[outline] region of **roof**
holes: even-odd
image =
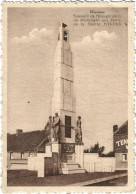
[[[128,121],[127,121],[123,123],[114,134],[116,135],[117,134],[128,134]]]
[[[23,134],[23,132],[17,136],[16,134],[8,134],[7,137],[7,151],[34,151],[42,141],[44,141],[46,137],[45,134],[45,130],[40,131],[40,130],[38,131],[24,132]]]

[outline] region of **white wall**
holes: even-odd
[[[37,167],[37,161],[38,163],[37,157],[33,157],[35,156],[31,157],[28,157],[28,170],[32,170],[33,171],[37,170],[36,165]]]
[[[38,177],[44,177],[44,158],[47,157],[52,157],[52,153],[37,153],[37,157],[33,156],[34,157],[28,157],[28,170],[38,171]]]
[[[98,172],[114,172],[115,170],[115,158],[113,157],[99,157],[99,161],[95,163],[95,171]]]
[[[84,153],[84,166],[87,172],[114,172],[115,170],[115,158],[113,157],[99,157],[97,153]]]
[[[18,164],[20,163],[16,164],[12,163],[14,164],[11,164],[10,170],[27,170],[28,169],[28,165],[26,164],[22,164],[24,163],[20,164],[22,163]]]

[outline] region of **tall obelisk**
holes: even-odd
[[[74,127],[76,127],[76,112],[74,91],[73,87],[74,83],[73,71],[72,58],[72,53],[70,48],[69,39],[69,32],[66,24],[62,23],[59,29],[57,46],[56,49],[54,60],[54,93],[52,101],[52,116],[56,113],[58,113],[60,117],[61,122],[60,133],[60,142],[63,143],[75,143],[75,131]]]

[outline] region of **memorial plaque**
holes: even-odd
[[[69,116],[65,115],[65,137],[70,138],[71,138],[71,116]]]
[[[75,144],[73,143],[62,143],[62,153],[74,153],[75,151]]]

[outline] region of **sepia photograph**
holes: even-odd
[[[3,131],[6,140],[4,149],[6,160],[4,168],[7,187],[10,192],[10,188],[22,188],[45,187],[52,188],[62,186],[75,188],[81,187],[90,189],[99,188],[110,188],[115,191],[113,188],[122,188],[122,193],[129,185],[129,172],[133,171],[131,163],[129,164],[130,155],[133,151],[131,134],[133,135],[134,130],[132,121],[133,107],[129,108],[129,98],[130,92],[129,88],[131,83],[129,74],[130,68],[133,72],[133,63],[131,64],[129,60],[129,52],[133,50],[133,45],[129,51],[130,30],[132,23],[130,20],[130,6],[123,4],[123,6],[102,4],[103,6],[91,4],[84,6],[81,4],[73,4],[73,6],[61,6],[52,4],[51,6],[34,6],[25,4],[15,6],[7,3],[5,21],[6,59],[6,91],[5,100],[6,120]],[[132,179],[130,186],[133,188],[134,183]],[[133,172],[131,177],[133,180]]]

